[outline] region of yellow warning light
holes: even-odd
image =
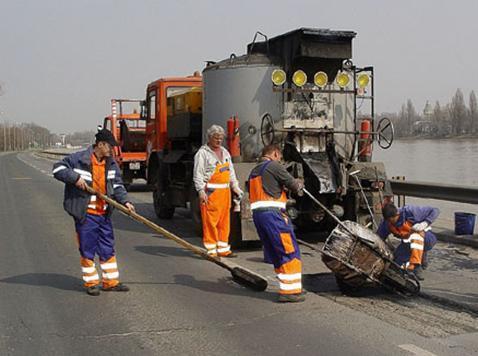
[[[350,79],[349,75],[345,72],[341,72],[337,75],[336,80],[336,82],[340,88],[345,88],[349,83]]]
[[[314,81],[315,85],[321,88],[324,88],[328,83],[328,77],[326,73],[322,71],[318,71],[320,72],[315,73],[314,77]]]
[[[295,85],[299,87],[302,87],[307,81],[307,76],[305,72],[301,70],[297,70],[293,75],[292,80]]]
[[[274,85],[279,86],[285,83],[286,79],[286,72],[281,69],[274,69],[272,73],[271,78]]]
[[[359,88],[364,88],[368,86],[370,79],[369,75],[362,73],[357,78],[357,84]]]

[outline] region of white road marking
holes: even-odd
[[[29,166],[33,168],[50,177],[52,177],[54,176],[50,173],[38,167],[32,163],[25,160],[24,158],[20,157],[20,154],[17,154],[16,156],[18,160],[19,160],[28,166]]]
[[[403,345],[398,345],[398,347],[409,352],[414,355],[421,356],[437,356],[437,355],[421,348],[415,345],[411,344],[401,344]]]

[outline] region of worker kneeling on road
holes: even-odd
[[[395,262],[404,268],[414,273],[418,279],[423,280],[423,273],[422,268],[426,268],[428,264],[427,252],[431,250],[436,243],[437,239],[431,230],[431,224],[435,221],[439,214],[439,209],[431,207],[422,207],[409,205],[399,209],[391,203],[384,206],[382,210],[384,219],[377,230],[377,234],[384,240],[391,234],[401,239],[401,242],[394,252],[394,256]]]
[[[231,187],[234,194],[241,200],[243,193],[239,186],[229,152],[222,145],[225,135],[224,129],[220,126],[216,125],[212,125],[207,131],[207,136],[208,142],[199,149],[194,158],[194,170],[193,179],[195,187],[198,193],[201,213],[203,232],[203,242],[208,254],[213,256],[228,257],[237,257],[232,251],[229,244],[230,222],[231,194]]]
[[[301,182],[293,178],[280,163],[282,155],[279,147],[275,145],[265,146],[262,152],[261,162],[251,171],[248,184],[251,207],[255,226],[263,245],[265,261],[273,264],[279,281],[279,302],[302,302],[305,298],[302,290],[301,275],[302,268],[299,248],[296,239],[291,221],[285,212],[287,199],[284,187],[297,194],[302,194],[303,186]]]
[[[134,207],[127,199],[127,193],[122,181],[119,168],[112,156],[112,146],[118,145],[110,131],[103,129],[96,134],[96,143],[86,150],[74,153],[53,165],[53,174],[55,178],[65,183],[64,208],[74,218],[80,253],[84,284],[88,294],[95,296],[100,295],[99,276],[94,262],[95,254],[99,256],[102,273],[102,290],[124,292],[130,290],[127,286],[119,282],[119,274],[115,255],[113,230],[110,217],[113,207],[109,206],[106,202],[95,195],[90,195],[85,192],[87,184],[98,192],[106,195],[125,205],[130,211],[134,211]]]

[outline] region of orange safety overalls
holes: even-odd
[[[87,257],[82,255],[80,259],[83,274],[84,286],[89,287],[99,284],[99,278],[94,261],[94,255],[98,254],[100,258],[100,265],[102,272],[103,288],[110,288],[116,286],[119,282],[119,274],[115,255],[112,250],[113,240],[114,239],[110,220],[106,221],[105,216],[108,205],[104,200],[100,199],[95,195],[91,195],[87,210],[87,218],[85,223],[77,226],[77,237],[80,248]],[[98,161],[93,153],[91,156],[91,166],[92,188],[99,193],[106,194],[106,160]]]
[[[397,227],[390,223],[388,225],[390,232],[396,236],[402,239],[402,243],[410,244],[410,257],[409,262],[406,263],[404,267],[409,270],[414,270],[416,265],[421,265],[422,261],[425,242],[424,236],[417,232],[413,232],[412,229],[413,224],[409,221],[405,221],[401,227]]]
[[[251,175],[249,178],[249,196],[254,223],[259,236],[263,244],[264,256],[265,261],[273,264],[279,283],[279,294],[298,294],[302,292],[301,273],[302,266],[301,262],[300,253],[291,221],[284,212],[286,207],[287,197],[283,189],[279,198],[275,198],[266,193],[263,188],[262,175],[270,161],[264,163],[257,175]]]
[[[203,229],[203,243],[209,255],[228,256],[231,252],[229,243],[230,223],[231,191],[230,190],[230,162],[216,164],[215,170],[206,185],[205,189],[208,199],[206,204],[201,204],[201,213]]]

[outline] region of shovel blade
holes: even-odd
[[[268,284],[266,279],[259,275],[253,272],[241,267],[235,267],[231,269],[231,273],[234,281],[241,285],[256,291],[263,291],[267,288]]]

